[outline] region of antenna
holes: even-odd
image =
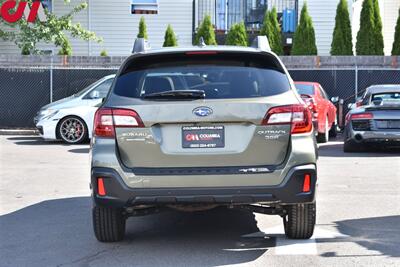
[[[268,40],[267,36],[258,36],[253,40],[252,45],[252,47],[257,48],[263,51],[271,51],[270,45]]]
[[[133,48],[132,53],[137,53],[146,52],[146,51],[151,49],[149,42],[146,39],[142,38],[137,38],[134,43],[134,44]]]

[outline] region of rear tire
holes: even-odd
[[[284,222],[285,235],[291,239],[308,239],[312,237],[314,231],[316,219],[316,206],[315,202],[310,204],[299,204],[291,205],[286,207],[287,215],[283,218]]]
[[[107,207],[95,206],[92,211],[93,225],[94,232],[96,237],[98,241],[103,242],[115,242],[123,240],[125,233],[125,225],[126,219],[123,215],[121,209],[111,208]]]
[[[327,143],[329,141],[329,137],[328,122],[328,117],[326,117],[325,127],[324,131],[325,129],[324,133],[320,133],[318,132],[317,138],[317,142],[320,143]]]
[[[329,131],[329,137],[335,138],[336,137],[337,137],[338,130],[337,119],[335,119],[335,121],[332,125],[331,129]]]

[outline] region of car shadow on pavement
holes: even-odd
[[[60,141],[47,141],[40,137],[28,136],[23,136],[19,137],[11,137],[7,138],[7,140],[12,141],[17,145],[59,145],[68,146],[68,144],[66,144]]]
[[[71,153],[84,154],[88,154],[90,150],[90,148],[79,148],[77,149],[71,149],[67,151]]]
[[[343,242],[353,242],[369,250],[379,252],[383,255],[393,257],[400,257],[400,233],[399,229],[400,221],[400,215],[390,216],[366,218],[345,220],[336,222],[336,227],[340,233],[341,233],[350,237],[343,238]],[[332,257],[337,257],[335,252],[327,252],[321,256]],[[319,239],[318,242],[340,242],[340,240],[325,239]],[[337,256],[342,257],[344,256]]]
[[[343,152],[343,143],[334,142],[336,143],[329,143],[320,145],[318,150],[320,157],[344,157],[342,158],[351,157],[389,157],[400,156],[400,148],[392,147],[376,147],[370,146],[365,148],[365,150],[361,152],[351,153],[347,153]]]
[[[275,238],[265,236],[251,237],[245,236],[259,231],[254,214],[246,211],[222,209],[217,209],[205,212],[183,213],[173,211],[142,217],[130,218],[127,222],[127,235],[124,241],[117,243],[101,243],[96,240],[93,233],[91,219],[91,200],[87,197],[79,197],[46,201],[26,207],[14,212],[0,216],[0,257],[2,266],[61,266],[65,265],[96,266],[211,266],[230,264],[247,263],[255,260],[262,255],[270,248],[275,246]]]

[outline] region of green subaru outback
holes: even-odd
[[[276,55],[263,48],[201,46],[200,47],[147,50],[132,55],[121,66],[109,94],[95,116],[91,153],[91,185],[93,200],[93,223],[95,235],[100,242],[112,242],[122,240],[125,233],[125,222],[128,217],[144,215],[167,209],[186,211],[206,210],[221,206],[246,209],[255,212],[282,216],[287,238],[309,239],[314,231],[316,211],[315,194],[317,177],[316,166],[317,155],[310,112],[297,93],[287,70]]]

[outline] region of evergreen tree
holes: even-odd
[[[375,44],[375,55],[384,55],[384,41],[382,31],[383,26],[382,25],[382,20],[381,20],[379,4],[378,0],[373,0],[374,16]]]
[[[243,22],[235,24],[233,24],[230,29],[227,35],[226,41],[226,45],[241,46],[248,46],[248,39],[246,30],[245,26]]]
[[[166,30],[165,34],[163,47],[173,47],[178,46],[178,45],[175,33],[174,32],[171,25],[169,24]]]
[[[195,38],[194,44],[199,46],[200,42],[200,38],[202,37],[206,45],[217,45],[214,28],[211,21],[211,17],[208,15],[206,15],[203,21],[199,27],[196,35]]]
[[[148,40],[147,29],[146,22],[145,24],[145,19],[143,16],[140,18],[139,27],[139,32],[137,36],[137,38],[143,38],[147,40]]]
[[[348,10],[348,4],[347,0],[340,0],[340,1],[337,7],[335,27],[334,29],[332,42],[331,47],[331,55],[353,55],[353,51],[352,34],[350,18]]]
[[[395,55],[400,56],[400,8],[399,11],[399,15],[397,21],[396,27],[395,30],[395,35],[392,50],[392,55]]]
[[[261,35],[263,35],[267,36],[272,51],[279,55],[282,55],[283,53],[282,41],[281,32],[277,16],[277,12],[275,7],[274,7],[271,12],[267,11],[266,12],[264,18],[263,26],[261,30]]]
[[[296,30],[294,37],[292,51],[292,55],[317,55],[317,50],[315,37],[315,33],[311,17],[309,16],[306,2],[305,2],[301,11],[300,22]]]
[[[374,15],[373,0],[364,0],[362,6],[360,21],[360,28],[357,34],[356,51],[357,55],[374,55],[376,50],[375,51],[375,46],[376,40],[375,42],[376,35],[374,21]]]

